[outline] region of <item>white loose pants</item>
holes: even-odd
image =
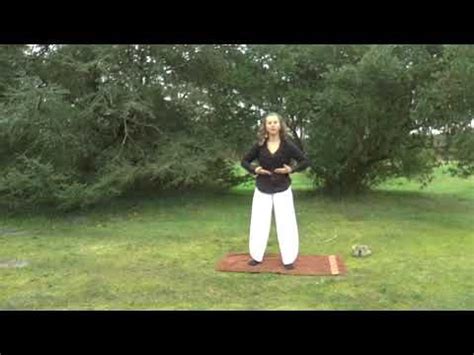
[[[260,263],[263,259],[269,236],[271,227],[272,210],[274,209],[278,241],[283,264],[290,264],[294,262],[298,256],[299,244],[299,239],[298,230],[293,198],[293,194],[290,186],[287,190],[273,194],[263,193],[255,187],[252,204],[249,243],[250,256]]]

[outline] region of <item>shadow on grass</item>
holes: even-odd
[[[62,218],[100,214],[118,213],[124,211],[136,211],[145,207],[152,207],[158,205],[164,207],[176,208],[197,204],[204,206],[208,203],[211,204],[218,200],[225,202],[230,199],[238,203],[250,204],[254,190],[254,185],[247,185],[230,188],[208,187],[160,191],[133,191],[111,199],[103,201],[89,207],[65,211],[58,210],[53,206],[39,206],[31,208],[21,208],[14,210],[0,204],[0,213],[5,217],[21,218],[33,216],[37,217]],[[466,208],[474,207],[472,200],[453,194],[441,194],[424,191],[376,189],[350,194],[340,195],[329,194],[320,188],[313,189],[309,187],[293,187],[293,193],[296,199],[302,202],[315,200],[330,204],[369,203],[375,206],[397,205],[401,208],[425,207],[450,211],[466,211]]]

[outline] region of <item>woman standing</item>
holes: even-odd
[[[256,186],[253,197],[251,215],[249,245],[251,259],[248,264],[254,266],[262,263],[270,232],[272,212],[274,207],[278,241],[283,264],[286,269],[294,269],[293,264],[298,257],[299,243],[298,230],[291,186],[291,179],[289,175],[294,172],[301,171],[308,167],[310,163],[305,154],[292,142],[287,137],[287,127],[281,116],[275,113],[270,113],[263,119],[259,129],[258,140],[243,158],[241,164],[249,173],[256,174]],[[251,163],[256,158],[260,165],[254,168]],[[297,166],[290,166],[292,158],[297,161]]]

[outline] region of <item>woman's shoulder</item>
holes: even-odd
[[[284,141],[287,147],[291,148],[289,149],[294,149],[296,147],[297,149],[297,145],[293,142],[293,140],[289,138],[285,138]]]
[[[253,151],[257,151],[261,149],[262,145],[257,141],[256,141],[252,143],[251,148],[250,150]]]

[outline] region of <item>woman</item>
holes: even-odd
[[[262,263],[270,232],[272,211],[274,207],[278,241],[284,267],[289,270],[294,268],[294,263],[298,255],[299,243],[298,230],[294,206],[290,174],[294,172],[301,171],[309,166],[309,161],[305,154],[292,142],[287,137],[287,128],[281,116],[275,113],[270,113],[263,119],[258,132],[258,140],[243,158],[241,164],[248,172],[256,175],[256,186],[253,197],[250,227],[249,248],[251,258],[247,264],[254,266]],[[256,158],[260,166],[254,167],[250,164]],[[298,162],[296,166],[290,166],[292,158]]]

